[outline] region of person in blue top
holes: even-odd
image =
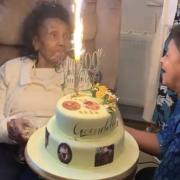
[[[166,121],[167,121],[174,111],[178,97],[177,93],[173,90],[168,88],[166,85],[162,84],[162,75],[161,75],[163,72],[161,71],[160,77],[158,93],[157,100],[153,115],[152,120],[155,124],[159,126],[160,128],[165,125]],[[177,5],[176,15],[175,15],[173,27],[179,24],[180,24],[180,0],[179,1]],[[171,39],[171,29],[170,27],[168,36],[164,44],[163,51],[163,55],[164,57],[167,52],[167,51],[170,39]]]
[[[169,88],[177,93],[179,97],[176,104],[175,110],[161,130],[157,134],[155,133],[146,132],[127,127],[126,129],[136,140],[138,144],[140,149],[145,152],[156,156],[160,158],[160,162],[159,166],[155,170],[151,168],[151,170],[145,169],[139,172],[136,176],[136,180],[140,180],[144,179],[149,180],[180,180],[180,25],[176,25],[172,30],[170,43],[169,43],[167,52],[161,61],[162,65],[163,74],[162,75],[162,82]]]

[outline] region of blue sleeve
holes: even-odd
[[[159,156],[160,160],[165,154],[169,147],[169,146],[173,139],[173,128],[171,127],[174,127],[174,120],[172,117],[170,122],[169,120],[169,124],[168,122],[167,126],[163,127],[165,128],[163,129],[157,133],[157,138],[159,142],[160,146],[160,158]]]
[[[162,159],[162,157],[163,157],[165,152],[166,152],[169,145],[170,144],[166,143],[166,132],[165,131],[161,131],[157,133],[157,138],[159,142],[160,146],[160,154],[159,158]]]
[[[160,164],[155,173],[154,178],[156,180],[180,180],[180,133],[176,134],[174,134],[174,138],[172,142],[170,143],[168,148],[163,157]],[[161,138],[161,135],[158,136]],[[161,142],[161,139],[160,140]]]

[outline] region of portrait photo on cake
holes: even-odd
[[[111,145],[102,147],[100,147],[96,149],[95,162],[95,166],[100,166],[113,162],[114,154],[114,144]]]
[[[72,158],[72,153],[71,149],[69,145],[65,143],[61,143],[58,148],[58,153],[57,151],[59,159],[62,163],[68,164],[69,162],[70,164],[70,162]]]
[[[50,135],[46,127],[45,130],[45,147],[46,149],[49,143],[49,135]]]

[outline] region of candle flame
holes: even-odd
[[[74,0],[74,4],[75,16],[75,27],[73,36],[74,46],[75,61],[79,61],[80,59],[82,48],[83,31],[83,25],[81,17],[81,13],[82,1],[84,0]]]

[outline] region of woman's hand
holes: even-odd
[[[18,143],[23,145],[26,144],[29,138],[35,130],[35,129],[32,124],[31,124],[29,120],[21,118],[17,118],[19,119],[12,119],[7,123],[7,127],[8,133],[9,138],[17,142]]]

